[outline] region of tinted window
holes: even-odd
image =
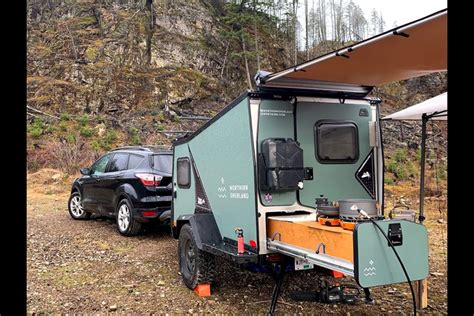
[[[186,158],[179,158],[177,161],[177,183],[179,187],[189,188],[190,186],[190,163],[189,158],[184,157]]]
[[[164,173],[172,174],[172,155],[153,155],[153,169],[155,169]]]
[[[137,155],[133,154],[130,155],[128,166],[128,169],[135,169],[141,162],[144,158],[144,156]]]
[[[322,163],[352,163],[358,160],[358,137],[356,124],[344,122],[322,122],[315,125],[315,138],[316,142],[315,147],[317,152],[316,155],[318,160]]]
[[[125,170],[127,169],[127,166],[129,154],[121,153],[116,153],[111,160],[108,172],[115,172]]]
[[[110,155],[105,155],[107,156],[104,156],[94,163],[94,164],[91,169],[92,170],[91,174],[99,174],[104,173],[107,165],[109,161]]]

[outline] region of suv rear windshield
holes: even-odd
[[[153,155],[153,169],[166,173],[171,174],[172,172],[172,155],[166,154],[162,154],[158,155]]]

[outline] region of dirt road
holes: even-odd
[[[62,313],[106,313],[110,312],[127,313],[266,313],[268,308],[274,283],[269,275],[248,272],[218,260],[218,283],[210,298],[200,298],[185,287],[178,272],[177,243],[169,234],[169,229],[151,228],[139,237],[127,238],[119,235],[112,220],[96,218],[86,221],[73,221],[67,213],[68,190],[72,179],[55,170],[47,169],[28,175],[27,271],[27,312]],[[289,293],[295,290],[312,290],[311,285],[316,283],[317,277],[326,278],[325,272],[313,270],[309,272],[291,273],[287,275],[277,309],[281,313],[323,313],[328,312],[342,314],[409,313],[412,309],[410,292],[407,284],[382,287],[373,290],[376,305],[358,304],[354,306],[340,304],[328,305],[309,302],[302,303],[291,300]],[[447,314],[446,261],[446,219],[440,221],[441,215],[429,210],[427,223],[430,241],[429,306],[425,312]],[[344,278],[343,282],[351,282],[352,278]]]

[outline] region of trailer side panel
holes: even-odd
[[[191,190],[196,192],[193,208],[193,213],[206,212],[213,214],[222,237],[236,240],[235,228],[242,228],[244,232],[245,243],[249,244],[249,240],[257,240],[256,213],[255,177],[249,108],[249,99],[245,98],[204,129],[187,143],[189,147],[192,164],[192,172],[194,179],[194,186]],[[178,189],[178,201],[180,198],[180,192],[187,189]],[[175,210],[174,218],[178,217],[179,210]]]

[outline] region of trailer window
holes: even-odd
[[[315,124],[315,141],[316,157],[320,163],[355,163],[358,159],[358,134],[357,127],[354,123],[348,122],[320,121]]]
[[[181,158],[177,158],[177,181],[178,187],[183,188],[189,188],[191,183],[190,174],[190,163],[189,158],[185,157]]]

